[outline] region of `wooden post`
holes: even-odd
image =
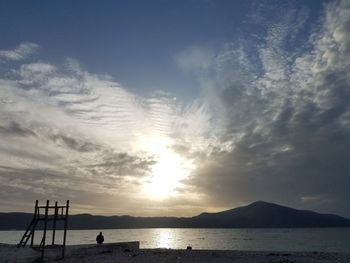
[[[46,239],[47,222],[48,217],[49,201],[50,200],[47,200],[45,210],[45,211],[44,228],[42,244],[41,257],[42,261],[44,258],[44,254]]]
[[[36,200],[34,212],[34,221],[37,217],[37,212],[38,214],[37,208],[38,210],[37,206],[38,208],[38,200]],[[31,247],[33,247],[34,239],[35,230],[35,226],[33,226],[33,228],[31,238]]]
[[[57,213],[58,215],[57,201],[55,202],[54,213],[53,227],[52,240],[52,245],[56,244],[55,243],[55,235],[56,227]]]
[[[69,204],[69,200],[67,200],[66,204],[65,219],[64,230],[63,241],[62,254],[62,258],[64,258],[65,254],[66,237],[67,228],[68,220],[68,214]]]

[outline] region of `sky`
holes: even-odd
[[[0,0],[0,211],[32,211],[35,200],[71,201],[71,212],[110,215],[159,216],[193,216],[205,211],[214,212],[246,205],[259,199],[297,208],[350,217],[350,0],[328,1],[274,1],[149,0],[89,1],[15,1]]]

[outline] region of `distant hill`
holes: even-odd
[[[271,203],[261,201],[257,201],[249,205],[228,210],[216,213],[203,213],[197,216],[184,218],[185,217],[143,217],[121,216],[98,216],[87,214],[69,215],[69,229],[101,229],[124,228],[220,228],[287,228],[310,227],[350,227],[350,219],[331,214],[322,214],[305,210],[299,210]],[[26,228],[32,218],[32,214],[26,213],[0,213],[0,230],[6,230],[15,229],[22,230]]]
[[[211,227],[215,227],[219,225],[224,228],[281,228],[314,227],[341,227],[350,226],[350,220],[333,214],[322,214],[311,211],[303,210],[299,210],[271,203],[261,201],[257,201],[249,205],[216,213],[203,213],[193,218],[199,226]]]

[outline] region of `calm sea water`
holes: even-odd
[[[184,249],[189,245],[196,249],[244,250],[263,250],[286,251],[317,251],[350,252],[350,228],[294,229],[185,229],[160,228],[156,229],[123,229],[89,230],[72,230],[68,231],[67,240],[67,244],[84,244],[95,243],[95,237],[101,230],[105,237],[105,242],[140,241],[141,248],[163,248]],[[4,243],[17,244],[24,232],[22,231],[0,231],[0,243]],[[58,242],[62,237],[62,231],[57,232]],[[40,231],[37,235],[36,243],[39,241]],[[50,240],[50,232],[47,239]]]

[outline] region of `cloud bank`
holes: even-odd
[[[226,129],[225,140],[232,143],[232,150],[218,150],[201,160],[197,170],[191,181],[199,191],[206,193],[213,206],[225,204],[229,207],[261,199],[324,212],[332,212],[349,216],[350,195],[347,186],[350,182],[348,157],[350,144],[350,128],[349,124],[350,108],[349,42],[350,30],[349,24],[350,1],[332,2],[326,6],[324,18],[311,31],[308,38],[304,40],[304,48],[300,50],[300,37],[297,41],[295,36],[302,33],[303,27],[307,22],[306,11],[302,9],[291,10],[286,14],[277,18],[278,22],[267,26],[265,36],[260,36],[259,43],[254,46],[245,45],[249,39],[227,44],[226,50],[220,52],[213,61],[213,70],[216,77],[214,89],[224,107],[226,119]]]
[[[32,61],[27,59],[40,48],[37,44],[25,43],[12,50],[0,50],[0,113],[0,178],[1,184],[0,205],[6,210],[12,210],[14,204],[22,204],[18,210],[31,205],[33,199],[57,198],[74,200],[77,212],[148,215],[190,215],[198,212],[225,209],[257,200],[265,200],[308,209],[350,216],[350,196],[348,191],[350,166],[348,159],[350,144],[350,1],[338,1],[327,4],[319,21],[309,26],[309,11],[305,8],[281,7],[271,10],[261,5],[247,22],[260,30],[258,34],[249,32],[236,41],[223,44],[219,51],[191,45],[175,57],[175,63],[198,80],[202,89],[197,99],[186,104],[159,90],[146,97],[133,93],[109,76],[93,74],[84,69],[73,59],[67,57],[65,65],[55,65],[40,60]],[[175,190],[176,194],[161,200],[153,200],[143,191],[158,164],[164,161],[164,155],[169,156],[186,172]],[[280,15],[282,8],[289,11]],[[275,19],[266,20],[267,15]]]
[[[2,63],[2,70],[0,98],[0,156],[1,204],[5,210],[13,210],[14,203],[19,211],[30,205],[34,199],[55,198],[61,200],[69,198],[75,203],[76,211],[86,211],[85,206],[96,209],[94,213],[111,213],[150,214],[161,213],[158,201],[151,198],[144,188],[155,180],[154,169],[164,174],[165,163],[178,166],[182,173],[191,166],[191,160],[187,160],[169,149],[175,142],[190,143],[193,149],[200,150],[215,142],[205,138],[210,126],[206,123],[209,114],[205,104],[199,100],[188,106],[181,105],[169,94],[159,91],[144,97],[132,93],[109,76],[92,74],[83,69],[75,59],[67,58],[65,64],[61,66],[41,61],[28,61],[24,54],[23,47],[37,47],[36,44],[26,43],[13,50],[0,51],[11,63]],[[187,188],[179,182],[173,190],[186,199],[185,193],[181,194],[176,187]],[[174,159],[176,163],[171,163],[163,157]],[[145,200],[150,199],[150,205],[144,205]]]

